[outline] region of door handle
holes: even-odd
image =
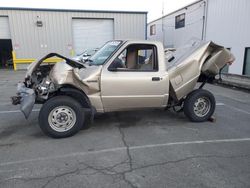
[[[152,81],[160,81],[160,77],[152,77]]]

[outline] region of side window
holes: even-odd
[[[156,25],[154,24],[155,25],[151,25],[150,28],[150,35],[153,36],[151,35],[156,35]]]
[[[180,28],[185,27],[185,13],[181,14],[175,17],[175,29],[179,29]]]
[[[109,68],[120,68],[117,70],[126,71],[157,71],[158,69],[158,65],[156,53],[156,47],[153,45],[140,45],[136,44],[138,45],[131,45],[126,48],[112,63]]]

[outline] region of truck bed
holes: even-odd
[[[234,61],[234,58],[230,51],[225,48],[214,43],[210,41],[206,42],[193,41],[181,48],[177,49],[174,51],[165,51],[165,61],[170,82],[170,90],[171,90],[170,94],[173,99],[179,100],[184,97],[193,90],[200,76],[203,75],[206,77],[212,77],[218,74],[220,69],[227,63]]]

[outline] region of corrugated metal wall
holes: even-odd
[[[235,55],[236,59],[235,63],[229,67],[229,73],[242,74],[243,69],[244,57],[245,48],[250,46],[250,0],[208,0],[207,24],[206,33],[206,40],[212,40],[228,48],[231,48],[232,53]]]
[[[90,18],[92,19],[73,19],[72,22],[73,38],[74,50],[76,54],[82,54],[84,50],[98,48],[100,47],[107,41],[114,39],[114,20],[112,19],[96,19]]]
[[[152,40],[156,40],[163,41],[166,47],[177,47],[182,45],[188,40],[193,37],[202,39],[203,18],[204,14],[206,18],[204,33],[204,40],[211,40],[230,49],[235,56],[236,60],[233,65],[229,66],[229,73],[239,74],[241,75],[243,71],[244,62],[244,58],[245,48],[250,47],[250,23],[249,19],[250,17],[250,0],[204,0],[204,1],[198,2],[192,5],[177,11],[165,17],[150,23],[147,28],[148,30],[148,39]],[[184,28],[176,29],[174,28],[175,20],[175,16],[182,13],[186,13],[186,23]],[[156,35],[150,36],[150,26],[154,24],[156,25]],[[204,2],[208,5],[206,11],[204,8]],[[162,22],[164,26],[164,36],[162,30]]]
[[[162,26],[163,22],[162,19],[158,19],[158,20],[152,22],[148,24],[147,29],[147,39],[149,40],[153,40],[163,42],[163,30]],[[150,27],[155,25],[155,35],[151,35],[150,32]],[[167,40],[167,44],[170,44],[169,40],[168,42]],[[166,32],[165,33],[166,35]]]
[[[32,58],[36,59],[50,52],[57,52],[64,55],[69,56],[71,52],[71,47],[74,48],[72,32],[72,18],[105,18],[114,19],[114,39],[145,39],[146,35],[146,13],[139,13],[101,12],[86,12],[78,11],[80,12],[60,11],[44,11],[22,10],[5,10],[0,8],[0,16],[8,16],[10,24],[10,30],[13,47],[16,53],[16,58]],[[43,23],[43,27],[37,27],[36,21],[40,19]]]
[[[153,40],[157,40],[163,42],[165,47],[178,47],[184,44],[189,40],[193,38],[203,39],[202,38],[203,21],[204,9],[204,5],[205,5],[203,1],[199,2],[185,8],[179,10],[160,19],[150,23],[147,28],[148,29],[147,33],[148,37],[148,39]],[[185,27],[181,28],[175,29],[175,17],[184,13],[185,13]],[[151,35],[150,37],[150,26],[155,24],[156,26],[156,35]]]

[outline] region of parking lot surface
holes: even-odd
[[[24,71],[0,71],[0,187],[19,187],[23,188],[48,187],[84,187],[88,188],[147,187],[159,188],[166,187],[250,187],[250,93],[235,90],[207,84],[204,88],[211,91],[215,96],[217,103],[215,114],[216,122],[190,123],[183,113],[176,113],[170,110],[152,110],[110,113],[97,115],[94,122],[89,129],[80,131],[77,135],[64,139],[53,139],[44,135],[38,127],[38,115],[40,106],[35,106],[30,118],[26,120],[16,106],[11,106],[9,97],[16,94],[16,83],[21,80],[24,75]]]

